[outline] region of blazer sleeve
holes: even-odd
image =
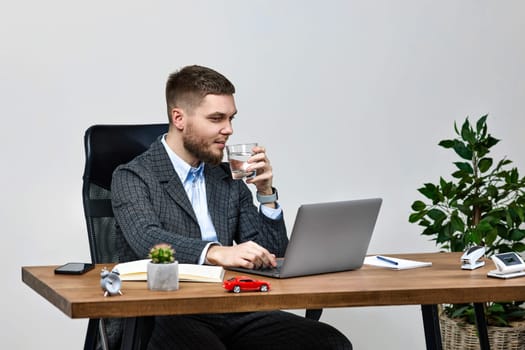
[[[283,216],[276,220],[270,219],[260,212],[253,202],[253,196],[246,184],[242,181],[236,181],[239,185],[240,189],[239,204],[240,202],[239,224],[238,233],[239,241],[243,242],[251,240],[259,244],[278,257],[284,256],[288,241],[285,224]]]

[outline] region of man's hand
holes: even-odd
[[[249,165],[246,171],[255,170],[257,175],[254,178],[246,179],[246,183],[250,183],[255,184],[258,193],[262,195],[270,195],[273,193],[272,186],[273,174],[269,159],[267,157],[265,147],[257,146],[253,148],[254,155],[247,161]],[[275,203],[268,203],[267,206],[275,207]]]
[[[248,241],[234,246],[225,246],[213,245],[209,248],[205,259],[210,263],[215,265],[219,265],[227,267],[242,267],[251,269],[255,269],[265,267],[276,267],[276,257],[263,247],[252,241]]]

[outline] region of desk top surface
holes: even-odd
[[[358,270],[286,279],[263,278],[270,282],[272,288],[268,293],[250,292],[235,294],[225,291],[220,283],[201,283],[181,282],[179,290],[171,292],[148,291],[146,282],[122,282],[122,296],[104,297],[100,285],[100,271],[104,264],[83,275],[54,275],[54,266],[38,266],[22,267],[22,281],[71,318],[127,317],[156,315],[239,312],[280,309],[311,309],[331,307],[372,306],[451,303],[520,300],[525,297],[525,278],[503,279],[488,278],[486,273],[494,268],[493,263],[488,259],[485,266],[474,271],[460,270],[460,253],[430,253],[426,254],[388,254],[397,257],[422,261],[431,261],[433,266],[399,271],[365,265]],[[240,274],[226,270],[225,279]]]

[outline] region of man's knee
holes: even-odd
[[[324,332],[324,335],[321,335],[319,339],[322,341],[322,339],[326,339],[326,347],[322,347],[328,350],[352,350],[352,345],[349,339],[342,333],[338,330],[332,326],[323,323],[319,323],[327,327]]]

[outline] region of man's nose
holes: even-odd
[[[231,122],[228,122],[225,127],[221,129],[221,133],[226,135],[230,135],[233,134],[233,130]]]

